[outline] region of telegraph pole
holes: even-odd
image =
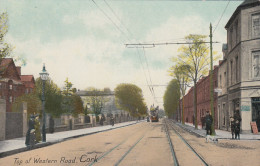
[[[210,22],[210,37],[209,35],[210,39],[210,101],[211,111],[212,119],[213,119],[211,127],[212,133],[212,135],[215,135],[215,119],[214,114],[215,116],[214,107],[214,97],[213,82],[213,62],[212,47],[212,26]]]

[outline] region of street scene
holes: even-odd
[[[37,1],[0,0],[0,166],[15,165],[128,165],[166,165],[187,166],[192,165],[233,166],[260,165],[260,22],[260,0],[254,0],[140,0],[128,1],[102,0],[76,1],[67,0],[61,1],[55,0]]]

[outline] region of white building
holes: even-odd
[[[227,23],[225,27],[227,31],[227,45],[223,45],[223,50],[224,56],[223,60],[220,64],[218,76],[218,85],[222,90],[222,94],[219,94],[218,98],[219,120],[219,127],[223,129],[229,129],[229,117],[234,115],[234,110],[239,110],[242,119],[241,124],[241,131],[245,133],[251,132],[250,122],[255,121],[260,117],[260,0],[245,0],[235,11]]]

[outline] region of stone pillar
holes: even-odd
[[[25,102],[23,102],[21,108],[23,109],[21,110],[23,117],[23,136],[27,136],[26,135],[28,129],[27,116],[27,103]]]
[[[6,117],[6,104],[5,100],[1,99],[0,100],[0,141],[3,140],[5,140],[5,133]]]

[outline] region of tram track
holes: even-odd
[[[119,143],[115,145],[115,146],[104,153],[104,154],[97,158],[97,161],[99,161],[103,159],[113,152],[118,148],[128,141],[128,140],[133,139],[131,138],[135,136],[132,134],[135,133],[136,135],[136,132],[133,132],[133,133],[129,134],[126,139],[125,139]],[[130,148],[128,148],[124,154],[118,159],[114,165],[116,166],[120,165],[120,164],[125,158],[135,147],[144,137],[148,131],[146,131],[146,132],[139,137],[138,137],[137,141],[133,142],[135,143],[131,145]],[[88,165],[91,166],[97,163],[93,161],[93,162]],[[137,132],[142,132],[143,131],[139,131]]]
[[[176,135],[177,135],[180,140],[189,148],[192,153],[196,155],[196,156],[203,164],[203,165],[207,166],[209,165],[197,151],[191,146],[188,142],[180,133],[174,126],[173,122],[169,120],[164,120],[165,126],[166,136],[167,134],[169,145],[170,147],[172,152],[173,160],[177,162],[174,162],[174,165],[177,166],[179,165],[179,160],[176,154],[176,148],[174,148],[174,144],[171,143],[173,142],[177,142],[176,137],[174,140],[173,138],[173,134],[171,137],[170,134],[169,127],[171,130]],[[180,129],[186,132],[187,132],[186,130]]]

